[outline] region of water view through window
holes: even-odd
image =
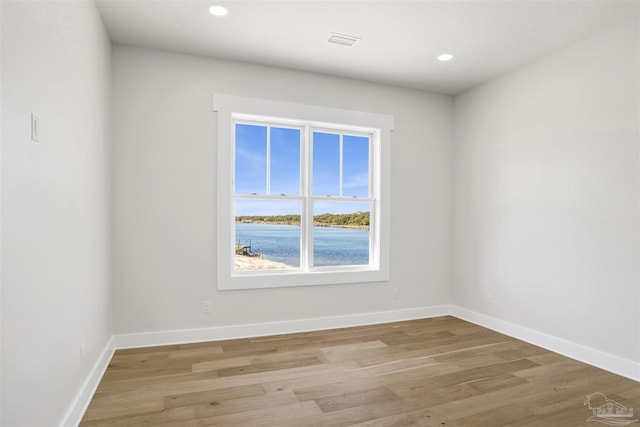
[[[236,223],[236,236],[242,245],[250,245],[252,251],[268,262],[263,263],[265,268],[296,268],[300,266],[300,226],[294,226],[246,223]],[[365,265],[369,263],[369,234],[367,230],[327,227],[314,227],[314,266]],[[240,260],[236,263],[246,269],[251,269],[249,262]]]
[[[341,266],[361,266],[370,264],[371,233],[370,228],[372,202],[370,198],[370,160],[371,136],[321,130],[311,132],[310,142],[304,140],[305,133],[302,128],[256,123],[244,122],[235,124],[235,176],[234,185],[235,228],[234,232],[235,270],[270,270]]]

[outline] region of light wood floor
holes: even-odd
[[[590,393],[601,392],[611,399],[640,413],[640,383],[621,377],[447,315],[437,318],[360,327],[266,337],[116,351],[80,426],[246,426],[251,427],[356,426],[360,427],[443,426],[497,427],[502,426],[584,426],[605,425],[586,421],[593,412],[582,404]]]

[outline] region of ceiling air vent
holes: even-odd
[[[357,42],[361,40],[361,38],[342,34],[335,33],[331,33],[329,38],[328,38],[327,42],[343,46],[350,47],[354,46]]]

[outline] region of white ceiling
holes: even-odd
[[[97,0],[98,6],[112,41],[118,43],[296,69],[449,94],[456,94],[504,73],[517,68],[614,25],[621,20],[639,16],[640,0],[622,1],[615,0],[463,1],[452,0],[430,1],[343,1],[145,0]],[[361,41],[352,48],[326,43],[331,32],[361,37]],[[231,11],[227,17],[217,18],[208,13],[208,6],[221,3]],[[455,53],[454,61],[443,63],[436,60],[437,55],[445,52]]]

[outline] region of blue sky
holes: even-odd
[[[236,124],[235,169],[236,194],[267,194],[267,132],[271,131],[270,138],[270,195],[300,195],[300,130],[294,129],[242,124]],[[321,132],[313,132],[313,166],[312,191],[314,195],[328,196],[340,196],[340,134]],[[368,197],[369,139],[361,136],[343,135],[342,196]],[[236,206],[236,215],[266,215],[299,214],[301,209],[299,202],[293,201],[253,200],[238,200]],[[313,214],[330,213],[344,213],[370,210],[368,203],[356,202],[338,202],[325,201],[316,203]]]

